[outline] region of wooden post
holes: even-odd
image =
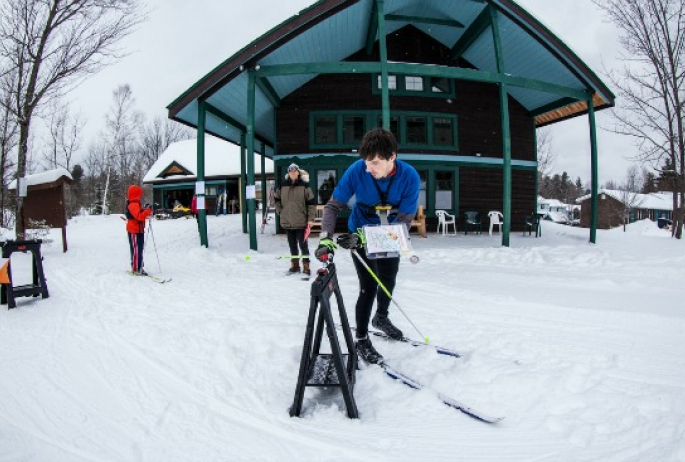
[[[594,103],[592,97],[592,92],[590,92],[590,97],[588,100],[588,113],[590,129],[591,155],[591,180],[592,184],[591,189],[591,208],[590,231],[590,242],[594,244],[596,241],[598,214],[598,164],[597,139]]]
[[[491,27],[493,34],[493,41],[494,45],[498,71],[501,79],[499,85],[502,138],[503,172],[503,217],[502,246],[509,247],[510,243],[512,179],[511,162],[511,141],[507,86],[504,80],[505,68],[500,34],[498,25],[497,10],[490,4]]]
[[[205,130],[206,114],[204,102],[200,101],[198,105],[197,155],[197,182],[204,182],[205,178]],[[201,208],[198,208],[198,219],[200,239],[201,246],[208,247],[206,205]],[[204,200],[205,194],[203,190],[202,194],[197,194],[199,203],[200,196]]]

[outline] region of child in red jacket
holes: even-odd
[[[131,258],[131,269],[134,274],[147,275],[143,268],[144,235],[146,218],[153,212],[149,204],[141,207],[140,200],[143,194],[142,188],[136,185],[129,186],[127,195],[128,199],[126,205],[126,219],[127,217],[126,227],[128,234]]]

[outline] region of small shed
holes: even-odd
[[[63,253],[68,250],[66,232],[67,220],[65,204],[65,185],[73,183],[73,179],[70,173],[64,168],[55,169],[31,175],[25,177],[27,189],[24,199],[24,229],[30,229],[32,223],[43,221],[51,228],[61,228],[62,233]],[[13,180],[7,189],[16,190],[16,180]]]

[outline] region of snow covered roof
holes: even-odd
[[[59,168],[31,175],[26,175],[27,186],[32,186],[52,183],[58,181],[61,177],[66,177],[69,181],[74,181],[69,171],[63,168]],[[8,189],[12,190],[16,188],[16,179],[9,183]]]
[[[672,193],[667,192],[663,192],[647,194],[634,193],[618,190],[600,189],[597,194],[605,194],[622,203],[626,200],[631,202],[632,207],[637,208],[651,210],[673,210],[672,197]],[[590,198],[592,195],[586,195],[577,199],[575,202],[580,203]]]
[[[539,196],[539,204],[543,204],[543,203],[548,205],[551,207],[566,207],[566,204],[556,199],[546,199]]]
[[[152,166],[143,179],[143,183],[155,183],[179,180],[195,179],[197,172],[197,138],[179,141],[169,145]],[[208,134],[205,138],[205,177],[233,176],[241,174],[240,147],[232,143],[225,142]],[[174,163],[186,170],[188,174],[175,175],[162,178],[168,167]],[[267,158],[265,162],[265,173],[274,173],[273,160]],[[261,173],[261,162],[260,155],[254,154],[255,173]]]

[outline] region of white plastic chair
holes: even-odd
[[[488,214],[490,221],[489,234],[492,235],[494,226],[499,226],[499,232],[502,233],[503,215],[501,212],[497,211],[490,211]]]
[[[437,232],[440,232],[442,226],[442,234],[445,235],[448,231],[448,226],[452,224],[454,231],[455,236],[457,232],[456,225],[456,216],[449,214],[443,210],[436,210],[436,215],[438,218],[438,223]]]

